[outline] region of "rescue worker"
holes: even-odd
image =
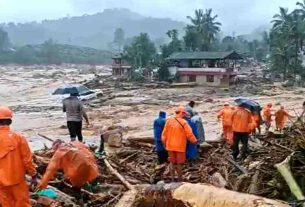
[[[233,140],[232,123],[232,119],[233,111],[229,104],[230,103],[225,103],[224,106],[224,108],[219,112],[217,117],[219,121],[220,119],[222,120],[223,132],[223,136],[225,141],[231,145],[233,144]]]
[[[240,104],[236,110],[234,112],[232,116],[232,124],[233,136],[232,155],[235,160],[236,160],[239,154],[239,144],[240,140],[242,142],[241,157],[241,158],[245,158],[247,153],[248,153],[248,142],[252,120],[252,115],[250,111],[249,111]]]
[[[281,106],[279,110],[275,112],[275,116],[276,130],[280,131],[280,133],[283,129],[288,118],[292,118],[294,116],[292,116],[285,110],[284,106]]]
[[[198,157],[198,143],[194,144],[189,141],[187,141],[186,153],[186,157],[188,161],[192,162],[196,160]],[[191,128],[192,130],[192,132],[195,136],[198,141],[198,139],[199,135],[198,130],[196,123],[191,120],[191,117],[189,113],[187,111],[184,117],[187,122]]]
[[[257,128],[259,134],[261,134],[261,129],[260,125],[261,123],[261,119],[260,112],[254,112],[252,113],[253,121],[253,125],[252,132],[255,134]]]
[[[184,164],[186,160],[186,146],[187,140],[194,144],[197,142],[195,135],[192,132],[191,128],[183,118],[186,114],[184,107],[178,107],[175,111],[175,116],[167,120],[162,134],[162,140],[169,154],[170,167],[171,177],[174,182],[175,172],[177,172],[178,176],[178,180],[181,181],[182,179],[182,164]]]
[[[79,94],[78,93],[74,93],[69,95],[71,96],[63,100],[63,112],[66,112],[67,121],[67,125],[69,132],[71,140],[71,141],[75,141],[76,137],[78,137],[78,139],[81,143],[83,141],[82,130],[82,121],[84,117],[88,127],[89,125],[89,119],[83,107],[83,106],[82,102],[78,99]]]
[[[197,127],[198,131],[198,136],[197,138],[198,144],[202,144],[205,140],[205,133],[202,119],[199,115],[195,110],[193,118],[192,116],[191,119],[191,121],[195,123]]]
[[[270,103],[268,103],[267,106],[264,107],[262,111],[263,115],[263,120],[265,124],[266,130],[266,131],[270,131],[269,130],[271,126],[272,118],[271,108],[272,110],[272,104]]]
[[[189,113],[191,117],[193,117],[195,112],[194,106],[195,108],[195,102],[194,101],[190,101],[186,107],[185,109],[187,113],[188,112]]]
[[[94,180],[98,175],[98,166],[94,157],[94,156],[86,145],[78,141],[74,141],[69,143],[66,143],[59,139],[54,142],[52,148],[55,152],[47,168],[45,173],[42,178],[40,184],[38,185],[38,189],[44,189],[47,187],[48,183],[54,176],[58,170],[62,170],[66,179],[72,184],[75,198],[81,203],[82,203],[81,187],[85,184]]]
[[[154,141],[156,150],[158,157],[158,162],[160,165],[167,162],[168,160],[168,154],[162,142],[162,134],[166,121],[166,112],[161,111],[159,112],[159,116],[158,118],[154,120]]]
[[[2,207],[31,207],[30,200],[29,191],[25,176],[27,174],[32,176],[31,185],[37,185],[36,172],[35,167],[33,163],[32,154],[26,139],[21,135],[9,129],[12,122],[13,113],[9,108],[5,107],[0,107],[0,203]]]

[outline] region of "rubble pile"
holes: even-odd
[[[230,149],[221,142],[212,142],[202,145],[200,149],[200,159],[193,163],[188,163],[183,172],[183,178],[185,182],[192,183],[200,183],[211,184],[215,186],[239,192],[252,194],[268,198],[292,202],[297,206],[299,198],[298,197],[305,189],[305,126],[303,122],[298,121],[291,127],[286,129],[284,134],[270,133],[264,136],[260,136],[252,137],[250,141],[250,153],[246,159],[234,161],[230,156]],[[87,206],[114,206],[126,192],[136,186],[150,185],[162,180],[166,183],[170,182],[170,176],[168,165],[158,165],[156,154],[153,149],[153,140],[148,138],[142,139],[131,138],[124,141],[124,145],[120,150],[99,159],[100,170],[101,174],[97,181],[90,186],[86,186],[84,192],[85,197],[84,200]],[[38,172],[42,175],[52,154],[46,149],[35,152],[35,161],[38,165]],[[56,179],[49,184],[67,196],[71,193],[69,190],[71,186],[67,182],[63,180],[62,174],[58,173]],[[74,202],[70,195],[69,200],[63,195],[65,203]],[[299,186],[299,190],[292,187],[296,185]],[[294,178],[295,183],[291,183],[291,178]]]

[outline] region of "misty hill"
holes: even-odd
[[[13,44],[21,46],[28,44],[40,44],[51,38],[61,44],[66,44],[84,46],[101,49],[108,49],[109,43],[113,41],[114,32],[116,28],[122,28],[125,32],[125,37],[127,38],[137,35],[142,32],[148,33],[152,39],[160,42],[166,37],[165,33],[171,29],[176,29],[181,30],[185,27],[184,23],[165,18],[158,18],[146,17],[126,9],[107,9],[102,12],[92,15],[86,15],[75,17],[68,17],[56,20],[45,20],[39,23],[33,22],[22,24],[7,24],[2,26],[8,33]]]
[[[110,52],[86,47],[69,45],[65,44],[58,44],[51,41],[47,41],[43,44],[29,45],[22,46],[14,50],[1,51],[0,56],[0,64],[18,63],[21,64],[59,64],[64,63],[87,64],[111,64],[111,57],[114,55]]]
[[[270,25],[262,25],[254,29],[251,33],[247,34],[239,35],[239,36],[248,41],[258,40],[262,40],[263,36],[264,31],[265,32],[269,32],[269,31],[271,27]]]

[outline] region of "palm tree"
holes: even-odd
[[[210,46],[215,39],[216,34],[220,32],[220,29],[221,23],[216,21],[218,15],[212,16],[212,9],[207,9],[204,15],[203,19],[204,29],[206,33],[206,39],[209,46]]]
[[[272,53],[275,58],[273,60],[278,62],[282,62],[282,66],[286,68],[283,69],[285,75],[286,72],[290,72],[296,75],[297,71],[300,67],[299,55],[299,51],[302,47],[304,38],[305,37],[304,30],[305,26],[303,13],[299,10],[295,10],[289,14],[287,9],[280,7],[280,13],[275,15],[274,14],[273,27],[271,31],[273,37],[271,40],[271,47],[273,47]],[[302,4],[300,3],[300,6],[305,6]],[[273,64],[276,65],[281,65],[279,64]]]
[[[187,16],[187,17],[195,27],[200,28],[200,27],[202,24],[203,14],[203,10],[201,9],[197,9],[199,10],[195,10],[195,16],[194,18],[190,16]]]
[[[201,9],[197,10],[195,10],[195,17],[192,17],[188,16],[187,18],[191,21],[192,25],[188,25],[186,29],[187,31],[186,33],[194,36],[198,36],[199,40],[195,41],[197,42],[201,42],[201,44],[199,47],[200,50],[208,50],[210,49],[212,44],[216,37],[216,35],[220,30],[221,23],[217,22],[216,20],[218,16],[217,15],[213,16],[212,15],[212,9],[207,9],[205,12]],[[197,35],[193,34],[197,32]]]

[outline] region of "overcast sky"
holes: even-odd
[[[54,19],[67,16],[81,15],[86,13],[90,14],[102,11],[106,8],[116,8],[114,7],[126,8],[147,16],[162,17],[169,17],[176,20],[187,21],[185,17],[193,14],[195,9],[202,8],[212,8],[218,16],[223,25],[222,29],[227,33],[234,32],[249,32],[261,25],[265,25],[269,23],[273,15],[278,12],[279,5],[291,9],[295,8],[296,0],[0,0],[0,22],[23,22],[47,19]]]

